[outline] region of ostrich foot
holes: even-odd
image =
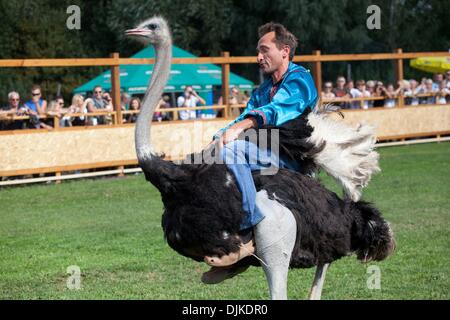
[[[255,253],[255,249],[253,239],[248,242],[240,245],[240,250],[237,252],[233,252],[229,254],[220,257],[214,256],[205,256],[204,261],[209,265],[215,267],[223,267],[230,266],[242,259]]]
[[[237,275],[247,270],[250,265],[234,265],[226,267],[213,267],[208,271],[204,273],[201,278],[201,281],[206,284],[216,284],[224,281],[224,280],[232,278]]]

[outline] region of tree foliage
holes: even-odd
[[[0,0],[0,11],[2,15],[2,25],[0,31],[0,58],[33,58],[106,57],[113,52],[120,52],[121,56],[130,56],[141,48],[138,44],[124,38],[123,31],[134,26],[140,21],[156,14],[162,15],[168,19],[172,29],[175,44],[197,55],[204,56],[217,56],[222,51],[230,51],[232,55],[254,55],[257,41],[257,27],[269,21],[281,22],[299,38],[298,54],[309,54],[312,50],[319,49],[324,53],[390,52],[399,47],[406,51],[447,51],[450,47],[450,37],[449,0],[329,0],[319,1],[297,0],[248,0],[161,0],[157,1],[141,0],[59,0],[22,0],[18,1]],[[62,93],[69,98],[72,89],[105,68],[1,68],[0,73],[0,101],[4,101],[7,92],[14,89],[26,96],[32,83],[40,83],[49,97],[56,94],[58,84],[62,84]],[[392,80],[392,62],[351,62],[354,77],[385,79]],[[366,28],[367,6],[375,4],[381,8],[381,30],[370,30]],[[66,27],[67,7],[74,4],[81,8],[81,30],[70,30]],[[345,74],[348,63],[323,63],[324,79],[333,79],[339,74]],[[232,68],[257,82],[258,78],[255,66],[237,65]],[[407,75],[418,75],[413,70],[406,68]]]

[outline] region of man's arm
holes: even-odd
[[[288,76],[272,99],[270,103],[255,109],[249,111],[244,117],[254,116],[257,119],[258,127],[268,124],[278,126],[301,115],[307,107],[314,107],[318,99],[317,91],[313,80],[309,72],[299,71],[301,72],[294,72]]]

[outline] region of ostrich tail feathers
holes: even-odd
[[[367,186],[373,174],[380,171],[379,164],[379,154],[373,150],[376,142],[374,127],[366,124],[360,124],[357,128],[353,128],[341,121],[332,119],[329,115],[333,112],[339,112],[337,107],[330,105],[326,105],[322,107],[316,107],[314,111],[308,115],[308,124],[314,128],[314,129],[308,141],[317,146],[324,145],[321,151],[314,155],[314,160],[316,164],[339,182],[343,187],[345,192],[353,201],[357,201],[361,198],[362,188]]]

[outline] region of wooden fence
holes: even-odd
[[[132,124],[123,124],[123,115],[133,113],[133,111],[123,111],[120,107],[120,87],[119,66],[125,64],[153,64],[155,59],[120,58],[116,52],[110,58],[92,59],[20,59],[0,60],[0,68],[31,67],[69,67],[92,66],[110,66],[112,73],[112,95],[115,111],[103,113],[74,114],[70,116],[91,116],[108,115],[112,116],[112,124],[107,126],[59,128],[59,116],[51,115],[43,116],[54,119],[54,129],[50,132],[44,129],[4,131],[0,133],[0,177],[31,174],[56,173],[56,181],[62,172],[98,168],[112,167],[117,169],[110,172],[123,173],[126,165],[135,165],[136,161],[133,146]],[[450,134],[450,106],[427,106],[405,107],[404,97],[400,95],[397,99],[398,109],[377,108],[366,110],[345,110],[346,118],[352,123],[363,121],[373,122],[380,127],[379,140],[405,139],[411,137],[438,136]],[[153,139],[158,139],[161,151],[170,151],[178,138],[169,135],[170,131],[191,132],[199,122],[208,127],[207,133],[192,143],[197,146],[191,150],[185,150],[180,154],[200,148],[211,137],[210,133],[223,126],[230,120],[232,108],[240,108],[244,105],[230,105],[229,93],[230,64],[256,63],[255,57],[231,57],[227,51],[219,57],[195,58],[173,58],[173,64],[202,64],[207,63],[220,64],[222,68],[222,87],[223,105],[191,108],[200,110],[205,109],[223,110],[224,119],[193,121],[166,121],[155,125]],[[313,76],[318,90],[322,88],[321,63],[335,61],[389,60],[395,60],[395,72],[397,81],[403,79],[403,60],[426,56],[450,56],[450,52],[434,52],[404,53],[399,49],[393,53],[363,54],[324,55],[319,51],[315,51],[312,55],[294,56],[294,62],[313,62]],[[359,101],[383,99],[378,97],[369,98],[339,99],[333,101]],[[27,117],[0,114],[0,118],[15,120],[26,119]],[[175,113],[185,108],[167,108],[159,111]]]

